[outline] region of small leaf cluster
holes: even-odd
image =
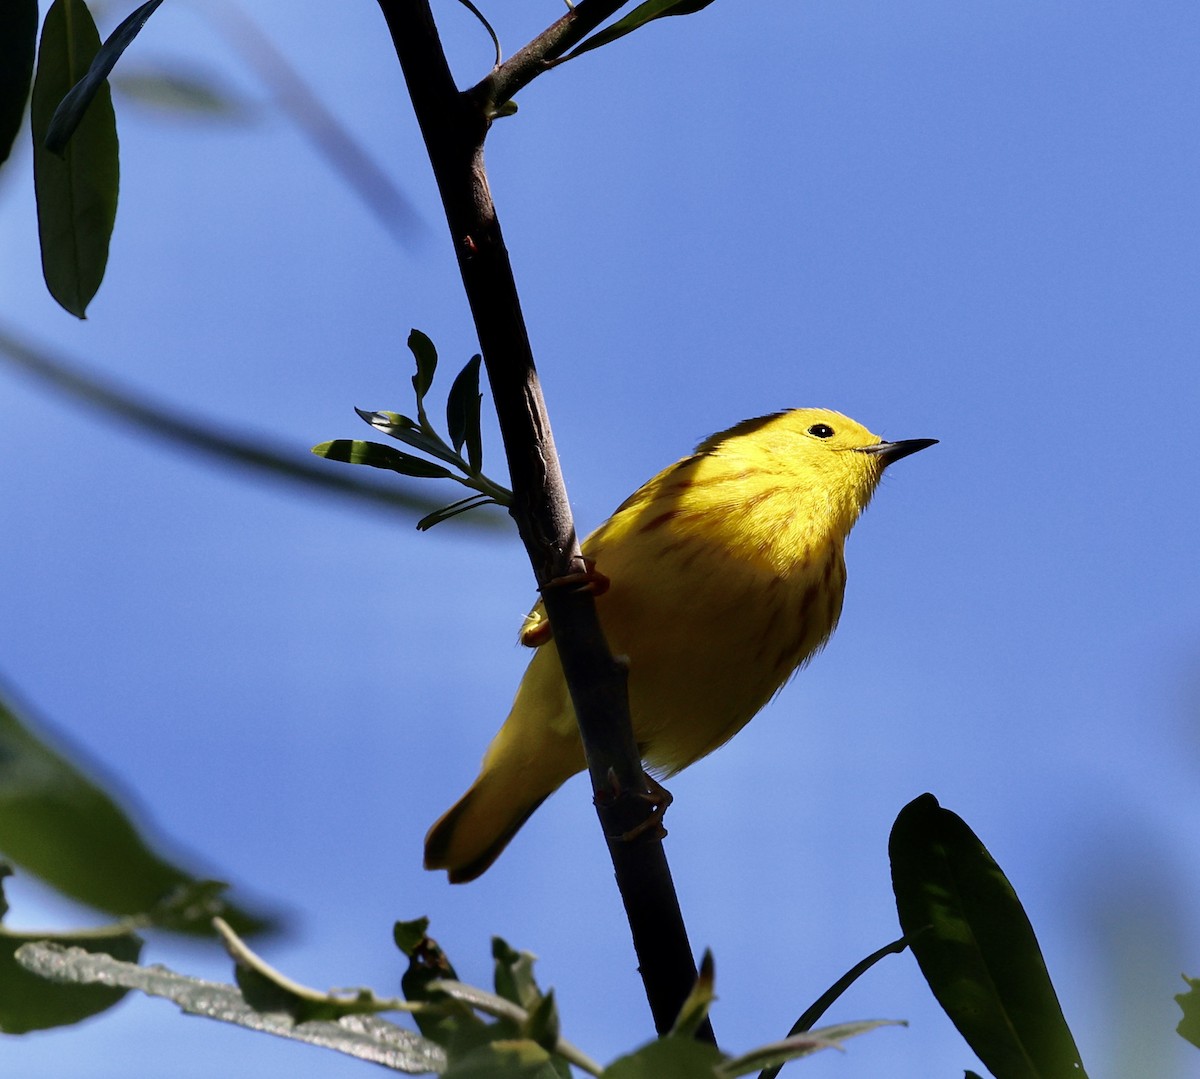
[[[426,514],[416,525],[422,531],[476,507],[492,504],[508,507],[512,502],[511,491],[487,477],[482,471],[481,396],[479,389],[480,355],[475,355],[453,380],[446,402],[446,424],[448,441],[439,434],[426,413],[426,397],[433,383],[438,361],[437,351],[428,336],[413,328],[407,343],[416,363],[416,373],[411,377],[416,401],[416,420],[396,412],[355,409],[361,418],[377,430],[426,455],[422,457],[375,442],[343,439],[323,442],[311,450],[319,457],[394,471],[405,476],[426,479],[451,479],[477,493]]]
[[[322,1047],[408,1074],[439,1074],[450,1079],[487,1076],[496,1079],[570,1079],[573,1068],[601,1079],[730,1079],[777,1067],[883,1025],[880,1021],[843,1024],[800,1034],[733,1058],[695,1037],[714,999],[712,958],[706,955],[698,982],[670,1033],[604,1067],[562,1037],[553,991],[542,992],[533,975],[534,956],[493,939],[494,992],[462,983],[437,943],[427,936],[428,918],[397,923],[392,936],[409,961],[401,982],[406,999],[380,997],[367,988],[324,992],[297,983],[262,960],[220,917],[211,921],[234,963],[234,984],[217,983],[137,963],[142,943],[127,925],[67,934],[27,934],[14,942],[0,994],[0,1029],[12,1033],[77,1022],[113,1005],[132,989],[171,1001],[187,1013]],[[380,1017],[385,1012],[411,1013],[419,1034]]]

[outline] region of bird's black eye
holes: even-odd
[[[831,438],[835,433],[832,427],[825,424],[814,424],[808,428],[807,433],[814,436],[823,439]]]

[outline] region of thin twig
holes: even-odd
[[[551,67],[553,62],[562,56],[626,4],[629,0],[581,0],[578,4],[498,67],[467,93],[490,111],[510,100],[517,92]]]

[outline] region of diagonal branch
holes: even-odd
[[[627,0],[582,0],[548,28],[519,50],[508,60],[499,65],[486,77],[468,92],[490,111],[510,100],[516,93],[546,71],[561,57],[629,1]]]
[[[620,839],[650,817],[651,807],[645,798],[645,778],[630,726],[624,667],[613,659],[604,638],[590,592],[546,586],[584,567],[512,271],[483,167],[483,145],[489,124],[489,108],[476,95],[457,92],[427,0],[378,0],[391,35],[436,178],[487,371],[510,469],[514,499],[511,510],[541,588],[579,724],[598,811],[629,920],[639,964],[657,1031],[667,1033],[696,979],[696,970],[662,845],[650,829],[635,842]],[[566,48],[583,33],[580,12],[599,21],[619,5],[599,0],[580,0],[574,25],[541,50],[544,57]],[[710,1026],[701,1033],[712,1040]]]

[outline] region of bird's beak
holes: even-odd
[[[859,452],[875,455],[880,458],[884,466],[938,443],[938,439],[910,439],[892,442],[882,441],[875,445],[857,448]]]

